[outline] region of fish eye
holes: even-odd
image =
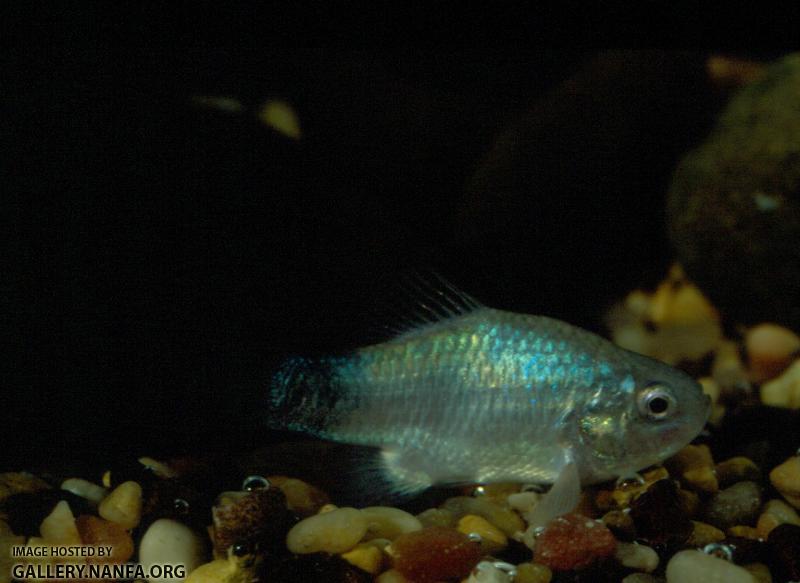
[[[654,420],[662,420],[672,415],[675,411],[676,403],[674,398],[666,386],[658,384],[648,386],[645,390],[641,392],[638,398],[638,404],[639,412],[644,416]]]

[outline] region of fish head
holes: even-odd
[[[604,481],[630,474],[668,458],[685,446],[701,432],[710,414],[711,402],[698,383],[688,375],[666,364],[644,356],[626,351],[626,358],[619,359],[619,364],[608,368],[609,372],[583,405],[578,413],[578,428],[580,436],[583,481],[590,483]]]

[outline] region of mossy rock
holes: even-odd
[[[670,237],[687,272],[725,313],[736,321],[749,324],[769,319],[800,330],[800,161],[800,52],[788,56],[767,68],[759,80],[739,91],[731,100],[708,139],[685,157],[676,170],[669,195],[668,214]]]

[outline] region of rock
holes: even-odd
[[[750,563],[742,567],[752,574],[757,583],[772,583],[772,576],[767,565],[760,563]]]
[[[357,509],[344,507],[329,512],[306,518],[291,528],[286,537],[287,546],[290,551],[297,554],[304,554],[322,552],[338,554],[351,550],[363,537],[367,533],[368,525],[367,518]]]
[[[793,409],[800,409],[800,360],[797,360],[786,370],[778,377],[762,385],[760,393],[762,403],[769,406],[782,407]]]
[[[683,483],[695,490],[702,492],[714,493],[718,491],[718,484],[714,469],[714,463],[708,445],[688,445],[664,462],[671,475],[680,478]]]
[[[535,545],[535,560],[555,571],[563,571],[583,568],[600,558],[613,556],[617,543],[609,529],[600,522],[577,514],[568,514],[550,521],[536,540]]]
[[[466,577],[479,562],[481,555],[480,545],[472,541],[465,535],[453,529],[433,526],[401,535],[386,549],[393,559],[393,567],[405,577],[416,583],[430,583],[446,579]]]
[[[389,570],[384,572],[379,575],[376,580],[376,583],[412,583],[398,571],[394,569]]]
[[[710,499],[706,508],[705,518],[707,522],[723,530],[735,525],[748,524],[754,523],[761,505],[761,493],[759,485],[749,481],[739,482],[728,488],[719,492]]]
[[[800,581],[800,526],[789,524],[782,524],[771,531],[767,541],[769,556],[769,565],[772,573],[777,581]]]
[[[653,571],[658,567],[659,561],[659,556],[652,548],[645,545],[630,543],[618,542],[615,553],[615,557],[623,566],[648,573]]]
[[[102,518],[121,525],[127,529],[135,528],[140,522],[142,511],[142,490],[140,485],[132,480],[122,483],[109,493],[100,503],[98,507],[98,512]]]
[[[784,327],[768,323],[755,326],[748,330],[745,336],[744,342],[748,357],[748,361],[752,382],[759,383],[777,377],[791,362],[796,355],[800,353],[800,338],[792,331]]]
[[[187,565],[187,572],[186,583],[252,583],[256,578],[252,557],[239,557],[230,552],[225,559],[219,559],[194,567],[190,573]]]
[[[267,479],[271,485],[280,489],[285,496],[288,507],[297,514],[302,517],[307,517],[315,514],[326,504],[330,503],[330,499],[326,493],[319,489],[301,480],[284,476],[269,476]]]
[[[546,566],[536,563],[531,563],[527,562],[517,565],[517,576],[513,583],[550,583],[553,576],[552,571]]]
[[[0,474],[0,502],[13,495],[21,493],[32,493],[51,488],[48,483],[32,474],[25,472],[6,472]]]
[[[666,570],[666,577],[667,583],[756,583],[756,579],[746,570],[723,559],[709,555],[697,550],[685,550],[677,553],[669,560]]]
[[[467,515],[458,520],[457,530],[467,535],[476,534],[481,537],[480,544],[484,553],[489,554],[493,554],[502,550],[508,545],[508,539],[504,533],[499,529],[482,517],[474,515]]]
[[[442,504],[441,508],[451,511],[457,520],[468,514],[481,516],[500,529],[508,536],[512,536],[516,533],[525,530],[525,525],[522,519],[512,510],[482,497],[475,498],[462,496],[449,498]]]
[[[400,509],[391,507],[368,507],[360,510],[367,522],[367,531],[363,540],[369,540],[379,538],[393,540],[401,534],[423,529],[422,523],[414,516]]]
[[[731,537],[737,537],[750,540],[761,540],[762,538],[757,529],[753,527],[745,525],[736,525],[727,529],[727,534]]]
[[[146,570],[152,565],[179,564],[185,565],[187,575],[204,562],[205,554],[204,543],[200,537],[192,530],[179,522],[169,519],[160,519],[151,524],[141,539],[138,550],[140,562]],[[169,581],[168,577],[158,579],[149,579],[150,583]]]
[[[709,301],[696,286],[687,280],[680,266],[673,264],[667,277],[652,295],[639,290],[628,295],[623,304],[615,306],[606,317],[606,323],[611,331],[612,341],[622,347],[673,364],[683,361],[697,361],[712,351],[719,343],[722,337],[718,314]]]
[[[92,515],[83,515],[77,517],[75,522],[83,545],[112,547],[111,557],[89,557],[86,562],[126,563],[134,554],[134,543],[128,531],[122,526]]]
[[[800,456],[792,456],[771,471],[769,477],[771,482],[790,504],[796,508],[800,508]]]
[[[774,499],[767,502],[764,506],[757,523],[757,530],[760,537],[766,539],[773,529],[781,524],[791,524],[800,526],[800,515],[790,506],[781,500]]]
[[[212,510],[214,530],[213,536],[215,555],[219,558],[226,556],[227,549],[235,544],[258,545],[261,550],[267,552],[276,552],[283,550],[287,532],[294,522],[294,518],[288,509],[285,496],[280,489],[271,487],[249,491],[227,492],[220,495]]]
[[[692,521],[687,516],[684,504],[680,496],[677,483],[673,480],[660,480],[651,485],[649,489],[632,502],[630,515],[635,524],[637,536],[652,545],[665,544],[683,544],[689,537],[693,529]]]
[[[77,478],[70,478],[61,483],[61,489],[68,491],[78,496],[85,498],[94,504],[98,504],[108,493],[107,489],[83,479]]]
[[[737,456],[716,464],[715,470],[720,487],[726,488],[740,481],[748,481],[759,482],[762,477],[760,469],[753,461],[745,457]]]
[[[449,510],[441,508],[430,508],[417,515],[417,518],[424,527],[434,526],[449,527],[453,527],[456,525],[457,521],[454,513]]]
[[[635,537],[635,526],[629,512],[618,510],[612,510],[602,516],[601,520],[609,529],[614,535],[617,540],[631,542]]]
[[[698,547],[703,547],[708,544],[722,541],[725,537],[725,533],[721,530],[709,524],[692,520],[693,527],[692,532],[687,542],[687,545]]]
[[[726,409],[724,405],[720,401],[721,388],[718,381],[711,377],[703,377],[697,380],[700,383],[703,393],[709,396],[711,400],[712,406],[708,421],[712,425],[717,426],[722,422]]]
[[[503,563],[493,563],[489,561],[481,561],[473,570],[468,579],[466,579],[466,583],[511,583],[516,580],[517,569],[512,565],[508,565],[504,568],[500,567],[507,565]]]
[[[669,472],[663,467],[658,467],[641,475],[636,474],[635,479],[618,480],[613,490],[599,490],[596,494],[594,501],[595,506],[602,512],[618,509],[625,509],[629,507],[632,500],[640,495],[644,492],[654,483],[659,480],[669,477]]]
[[[81,545],[81,538],[75,523],[75,519],[67,502],[62,500],[58,502],[52,512],[45,518],[40,526],[40,532],[43,539],[48,543],[65,546]]]
[[[543,495],[541,493],[530,491],[517,492],[519,493],[510,494],[507,498],[507,504],[513,509],[523,515],[525,515],[533,510]]]
[[[747,324],[768,321],[800,330],[800,307],[795,300],[800,294],[800,257],[796,243],[800,236],[800,164],[796,154],[800,147],[800,107],[796,98],[800,87],[800,54],[792,54],[769,67],[762,79],[741,89],[730,101],[706,142],[686,156],[675,171],[668,198],[669,231],[679,259],[689,275],[720,309]]]
[[[377,546],[369,544],[359,544],[351,550],[345,553],[340,556],[349,563],[372,575],[376,575],[380,572],[384,557],[383,551]]]

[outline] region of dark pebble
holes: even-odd
[[[161,479],[152,483],[151,487],[144,493],[144,499],[140,529],[143,533],[151,523],[162,518],[169,518],[183,523],[203,533],[210,520],[210,510],[214,501],[214,496],[207,491],[202,492],[187,484],[180,477],[171,479]]]
[[[44,518],[50,514],[58,502],[62,500],[67,501],[74,516],[93,513],[89,501],[70,492],[58,489],[49,489],[31,493],[20,493],[7,497],[0,505],[0,510],[7,514],[7,522],[12,531],[17,535],[32,536],[40,536],[39,527]]]
[[[512,564],[518,564],[532,561],[532,552],[527,546],[520,542],[509,538],[507,547],[501,551],[493,555],[496,559]]]
[[[733,554],[733,562],[740,565],[765,561],[767,552],[766,546],[763,541],[755,540],[742,537],[728,536],[722,543],[728,545],[732,548]]]
[[[296,523],[296,517],[287,508],[285,495],[277,488],[250,491],[249,495],[229,506],[217,507],[214,534],[214,546],[217,551],[223,553],[232,545],[238,544],[253,547],[266,554],[283,554],[287,553],[285,539],[288,530]]]
[[[683,544],[689,537],[693,527],[690,519],[686,516],[683,503],[679,494],[678,484],[675,480],[663,479],[652,484],[645,492],[632,502],[630,515],[636,528],[637,538],[652,546],[675,546]]]
[[[715,494],[708,503],[705,514],[705,521],[724,531],[733,526],[740,525],[753,525],[758,515],[761,505],[761,490],[758,484],[748,481],[737,483],[730,487]]]
[[[781,583],[791,581],[800,581],[800,526],[788,524],[783,524],[772,530],[768,536],[767,543],[769,550],[769,567],[776,583]]]
[[[351,565],[346,561],[337,556],[324,553],[316,553],[304,555],[294,555],[281,560],[265,561],[260,581],[279,581],[283,583],[304,583],[314,581],[330,583],[368,583],[373,581],[373,576]]]

